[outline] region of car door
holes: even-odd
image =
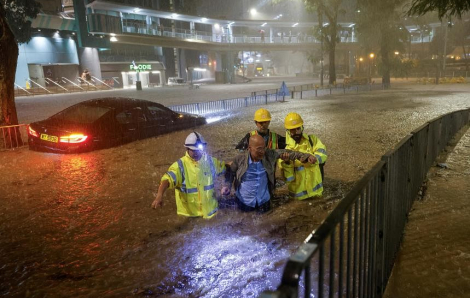
[[[171,111],[165,109],[161,106],[157,104],[148,104],[147,109],[149,121],[149,133],[153,136],[165,133],[172,131],[173,120]]]
[[[132,107],[125,109],[115,115],[117,123],[119,123],[121,132],[123,137],[123,141],[126,142],[136,140],[145,137],[145,130],[148,124],[147,118],[144,111],[141,107]]]

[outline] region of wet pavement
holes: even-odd
[[[103,150],[81,154],[62,155],[34,152],[25,148],[0,154],[0,295],[11,297],[123,297],[142,296],[165,297],[255,297],[265,288],[273,289],[279,282],[285,260],[325,217],[354,184],[390,149],[408,133],[425,122],[445,113],[470,107],[469,85],[427,86],[413,86],[405,84],[393,90],[330,96],[267,105],[273,116],[270,129],[282,133],[284,116],[289,112],[297,111],[304,117],[306,133],[314,133],[326,144],[329,155],[326,169],[325,190],[323,199],[298,202],[288,199],[286,186],[276,189],[272,212],[266,214],[244,213],[232,208],[228,199],[220,198],[222,208],[214,219],[208,220],[177,217],[173,192],[167,191],[162,209],[152,210],[150,205],[161,176],[171,164],[184,154],[183,142],[190,129]],[[198,128],[208,142],[210,154],[227,161],[236,156],[235,145],[246,133],[254,128],[252,117],[257,106],[235,111],[219,121]]]
[[[470,219],[469,215],[470,209],[470,129],[466,133],[454,148],[449,148],[449,153],[439,158],[440,167],[433,167],[428,174],[427,190],[422,199],[414,203],[404,234],[403,242],[392,272],[385,294],[384,298],[401,297],[456,297],[470,297]]]

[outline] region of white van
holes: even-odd
[[[169,77],[168,80],[168,86],[179,86],[186,85],[186,81],[185,83],[184,79],[177,77]]]

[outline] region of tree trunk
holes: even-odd
[[[390,50],[388,42],[389,42],[389,34],[387,34],[387,30],[382,30],[383,34],[381,36],[381,56],[383,69],[382,78],[382,83],[384,87],[384,88],[388,89],[390,86],[390,71],[391,67],[390,63]]]
[[[336,83],[336,79],[335,60],[335,51],[336,43],[337,42],[333,41],[329,49],[329,83],[330,85],[334,85]]]
[[[14,98],[14,85],[18,56],[18,46],[13,34],[6,21],[4,8],[0,4],[0,110],[0,126],[18,125],[17,113]],[[13,134],[16,132],[9,130],[5,130],[5,135],[0,131],[0,145],[5,144],[6,148],[16,147],[22,145],[21,138],[10,137],[10,133]]]
[[[336,18],[332,19],[329,19],[330,23],[331,23],[330,28],[330,36],[328,44],[329,58],[329,84],[333,86],[336,82],[336,78],[335,57],[335,52],[337,40],[337,29],[336,22],[337,22]]]
[[[465,41],[463,41],[462,44],[463,55],[464,57],[465,67],[466,73],[469,69],[468,60],[467,61],[467,56],[465,48]]]

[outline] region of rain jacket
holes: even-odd
[[[216,176],[225,173],[225,164],[213,157],[205,155],[198,161],[193,160],[186,151],[185,156],[181,158],[176,162],[172,164],[168,170],[163,176],[161,181],[168,180],[170,189],[175,189],[175,195],[177,207],[177,214],[187,216],[201,216],[204,218],[210,218],[215,215],[218,209],[218,203],[215,196],[214,184]]]
[[[323,192],[323,186],[319,164],[326,162],[327,156],[326,147],[316,136],[312,135],[303,134],[302,138],[299,144],[286,132],[286,149],[313,154],[317,159],[316,164],[302,163],[298,160],[292,163],[280,161],[280,167],[287,182],[290,196],[296,199],[301,200],[311,197],[321,196]]]
[[[258,134],[262,136],[265,140],[266,148],[273,149],[284,149],[285,147],[285,138],[276,133],[272,132],[268,130],[268,135],[269,137],[266,141],[266,135],[259,134],[258,130],[254,130],[247,134],[245,136],[238,144],[235,148],[235,149],[242,150],[246,150],[248,147],[249,138],[253,135],[257,135]]]

